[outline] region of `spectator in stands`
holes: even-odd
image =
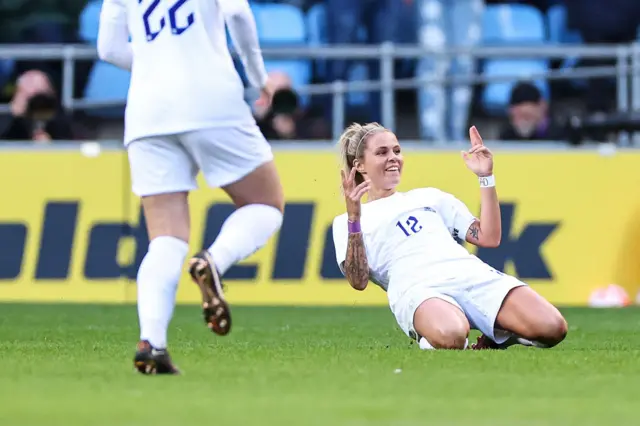
[[[274,92],[272,103],[268,109],[254,109],[258,124],[264,136],[269,140],[314,139],[328,137],[320,119],[313,119],[300,106],[299,97],[292,87],[292,82],[288,75],[282,72],[270,72],[269,76]]]
[[[513,87],[510,98],[509,117],[509,123],[500,131],[500,140],[517,141],[542,140],[566,140],[566,133],[559,127],[555,125],[548,115],[548,106],[539,89],[533,84],[525,82],[521,82]]]
[[[30,70],[21,75],[16,82],[16,90],[10,104],[12,117],[9,125],[0,136],[1,140],[21,140],[47,143],[53,140],[68,140],[73,139],[71,123],[62,110],[50,80],[46,74],[37,70]]]
[[[484,0],[465,0],[461,1],[443,0],[419,0],[418,4],[420,20],[418,32],[420,45],[439,51],[454,47],[473,47],[481,41],[482,17],[484,9]],[[450,140],[460,141],[466,139],[472,92],[472,87],[468,84],[459,84],[452,87],[439,84],[427,84],[418,90],[419,117],[422,139],[441,141]],[[428,56],[421,60],[418,66],[418,77],[442,79],[448,76],[459,79],[470,78],[475,71],[475,63],[471,55],[459,55],[452,60]]]
[[[567,23],[570,28],[578,30],[586,44],[610,44],[629,43],[637,39],[640,22],[640,0],[564,0],[567,10]],[[601,113],[611,111],[616,98],[612,79],[597,78],[590,80],[587,95],[587,108],[590,113]],[[613,66],[614,60],[595,58],[581,61],[587,66]]]

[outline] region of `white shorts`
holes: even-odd
[[[495,330],[495,324],[496,318],[504,300],[508,293],[514,288],[527,285],[513,277],[495,272],[478,282],[470,284],[459,283],[440,286],[422,285],[418,284],[410,288],[391,308],[401,329],[411,338],[419,341],[420,337],[414,327],[414,314],[418,307],[425,301],[432,298],[438,298],[458,307],[466,316],[472,328],[480,331],[499,344],[507,340],[510,334],[501,330]]]
[[[203,173],[206,183],[212,187],[222,187],[239,180],[263,164],[273,160],[271,148],[256,124],[252,126],[210,128],[177,134],[144,138],[133,141],[127,147],[130,166],[133,193],[139,196],[147,196],[156,194],[191,191],[198,187],[196,178],[199,171]]]

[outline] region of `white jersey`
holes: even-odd
[[[480,271],[486,271],[490,268],[457,242],[456,238],[464,240],[469,228],[476,219],[462,202],[449,194],[434,188],[421,188],[404,193],[398,192],[388,197],[362,204],[361,225],[370,273],[370,279],[388,292],[390,301],[399,298],[407,289],[416,284],[431,285],[441,285],[451,281],[460,281]],[[333,236],[337,261],[341,268],[346,256],[348,240],[348,220],[346,213],[335,218],[333,222]]]
[[[267,81],[252,14],[246,0],[104,0],[101,15],[98,49],[100,58],[132,71],[125,116],[125,144],[143,137],[180,133],[207,128],[226,127],[255,123],[250,108],[244,100],[244,86],[234,66],[228,47],[225,26],[227,22],[235,45],[239,52],[253,86],[261,87]]]

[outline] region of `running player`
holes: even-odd
[[[493,159],[475,127],[470,128],[471,150],[462,154],[466,166],[479,177],[481,200],[480,219],[474,217],[463,203],[450,194],[434,188],[419,188],[404,193],[396,191],[405,164],[396,135],[376,123],[363,126],[354,124],[343,133],[340,142],[343,163],[342,182],[348,212],[335,218],[333,224],[333,235],[338,264],[353,288],[363,291],[370,280],[387,291],[390,307],[401,329],[424,349],[467,349],[469,329],[474,328],[483,332],[473,349],[503,348],[518,342],[528,346],[551,347],[561,342],[567,333],[567,324],[558,310],[523,282],[495,270],[469,252],[453,238],[465,238],[469,243],[483,247],[498,247],[501,237],[500,213],[493,172]],[[361,198],[368,193],[368,202],[361,205]]]
[[[188,193],[197,188],[196,175],[201,170],[208,185],[222,188],[238,208],[226,221],[212,246],[194,256],[189,263],[189,272],[201,291],[205,322],[215,334],[225,335],[230,331],[231,320],[220,277],[235,263],[247,257],[265,244],[280,227],[283,219],[283,192],[270,147],[258,129],[249,107],[244,100],[243,84],[236,71],[227,45],[225,23],[243,63],[250,85],[261,90],[260,104],[269,105],[271,95],[252,13],[246,0],[103,0],[97,45],[100,58],[132,73],[125,116],[125,142],[129,158],[133,192],[141,197],[150,243],[137,275],[140,339],[134,361],[136,368],[143,374],[178,374],[167,352],[167,329],[173,313],[176,290],[188,249],[190,229]]]

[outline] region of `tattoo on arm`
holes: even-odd
[[[352,234],[349,234],[348,241],[347,251],[344,268],[346,277],[352,287],[359,290],[363,290],[367,285],[369,278],[369,270],[363,238],[361,233],[356,233]]]
[[[471,225],[468,232],[471,238],[478,242],[479,239],[479,228],[477,224],[478,223],[475,223]]]

